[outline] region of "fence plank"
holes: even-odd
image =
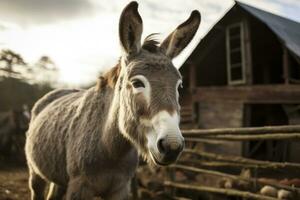
[[[228,156],[211,153],[200,151],[195,150],[191,149],[186,149],[182,152],[186,153],[190,153],[201,156],[202,157],[208,158],[220,161],[227,161],[244,164],[250,164],[260,166],[267,166],[275,168],[289,168],[287,167],[294,168],[300,168],[300,164],[295,163],[283,162],[279,162],[263,161],[251,159],[235,156]]]
[[[274,166],[264,165],[247,164],[243,163],[238,163],[222,161],[208,161],[198,160],[184,159],[180,159],[177,163],[183,164],[186,165],[197,165],[205,167],[220,168],[228,167],[237,168],[245,168],[260,169],[264,169],[277,170],[283,169],[278,167],[279,168],[274,169]]]
[[[270,134],[275,133],[273,134],[280,133],[300,133],[300,125],[290,125],[286,126],[270,126],[260,127],[240,128],[233,128],[213,129],[194,129],[182,130],[183,135],[188,137],[192,137],[196,135],[224,135],[228,134],[233,135],[245,134],[249,135],[254,134]]]
[[[223,177],[228,178],[232,180],[238,180],[248,182],[252,184],[253,184],[252,187],[254,184],[259,183],[257,184],[261,187],[266,185],[264,182],[257,180],[259,179],[251,178],[244,178],[240,176],[233,175],[220,172],[216,171],[203,169],[199,168],[182,165],[173,165],[169,167],[172,168],[173,168],[190,171],[198,173],[210,174],[211,175]],[[297,192],[297,194],[300,193],[300,188],[292,187],[280,184],[272,183],[271,183],[266,184],[272,186],[279,189],[285,189],[291,191]]]
[[[236,190],[230,189],[224,189],[211,187],[205,186],[200,186],[189,184],[178,183],[174,182],[173,182],[168,181],[164,182],[164,185],[169,187],[173,187],[181,189],[198,191],[203,192],[207,192],[221,194],[232,196],[236,196],[241,197],[248,199],[261,200],[278,200],[277,198],[269,197],[258,194]]]
[[[194,142],[203,142],[203,139],[210,140],[210,139],[215,140],[220,140],[225,141],[223,140],[230,141],[244,141],[263,140],[300,140],[300,133],[279,133],[273,134],[275,133],[271,134],[264,134],[244,135],[235,135],[231,134],[227,135],[201,135],[187,136],[185,134],[185,137],[197,137],[196,138],[189,138],[188,142],[189,141]],[[197,138],[198,137],[201,137],[202,140],[196,140]]]

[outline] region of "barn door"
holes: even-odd
[[[279,125],[289,125],[288,118],[281,104],[249,104],[245,105],[244,116],[244,126],[249,127],[274,126]],[[261,140],[259,141],[254,141],[244,142],[243,147],[243,153],[245,157],[261,160],[278,161],[278,162],[287,160],[288,146],[288,142],[286,141],[271,140],[265,141]]]

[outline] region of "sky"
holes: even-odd
[[[120,14],[122,10],[129,2],[128,0],[0,0],[0,49],[9,48],[21,54],[27,62],[32,63],[38,60],[41,56],[46,55],[52,58],[60,70],[59,81],[64,84],[71,86],[78,86],[84,84],[88,84],[96,80],[100,72],[108,69],[116,64],[121,53],[119,44],[118,33],[118,23]],[[201,25],[195,37],[188,47],[174,61],[175,66],[179,67],[201,39],[209,30],[234,4],[234,0],[139,0],[139,12],[143,19],[144,29],[143,38],[152,33],[160,33],[158,40],[162,40],[180,24],[188,18],[192,10],[198,9],[202,16]],[[300,0],[240,0],[242,2],[294,20],[300,22]]]

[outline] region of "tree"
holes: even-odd
[[[30,67],[30,72],[28,77],[30,81],[40,84],[53,85],[57,84],[58,81],[59,71],[56,65],[52,59],[50,57],[46,56],[41,56],[35,64],[34,63],[32,67]]]
[[[5,50],[0,51],[0,76],[3,76],[13,78],[22,79],[27,82],[34,84],[39,84],[52,86],[58,84],[59,71],[54,61],[48,56],[44,55],[39,58],[36,63],[30,64],[26,63],[21,55],[13,51],[8,49],[3,49]]]
[[[7,49],[5,49],[0,52],[0,70],[9,76],[11,76],[14,74],[20,74],[20,72],[17,72],[15,69],[16,66],[19,66],[26,67],[27,65],[23,58],[20,54],[14,52],[14,51]]]
[[[36,64],[38,67],[43,68],[47,70],[53,70],[53,71],[57,70],[57,68],[54,62],[50,57],[47,56],[44,56],[40,57],[40,58]]]

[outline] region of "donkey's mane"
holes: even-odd
[[[108,71],[101,75],[100,76],[98,79],[96,87],[97,89],[98,90],[105,87],[106,86],[110,86],[108,87],[114,88],[115,85],[119,76],[120,71],[121,67],[121,64],[119,59],[119,62],[112,68]]]
[[[142,47],[144,49],[152,53],[156,53],[159,52],[159,43],[161,43],[157,40],[156,36],[157,38],[158,33],[155,33],[148,35],[144,40]]]
[[[113,68],[101,75],[100,76],[98,79],[96,87],[98,89],[100,89],[106,86],[108,86],[112,88],[114,88],[120,73],[121,63],[120,58],[118,62]],[[144,41],[142,47],[142,49],[146,50],[152,53],[156,53],[159,52],[159,42],[156,37],[158,34],[159,33],[154,33],[149,35],[144,39]]]

